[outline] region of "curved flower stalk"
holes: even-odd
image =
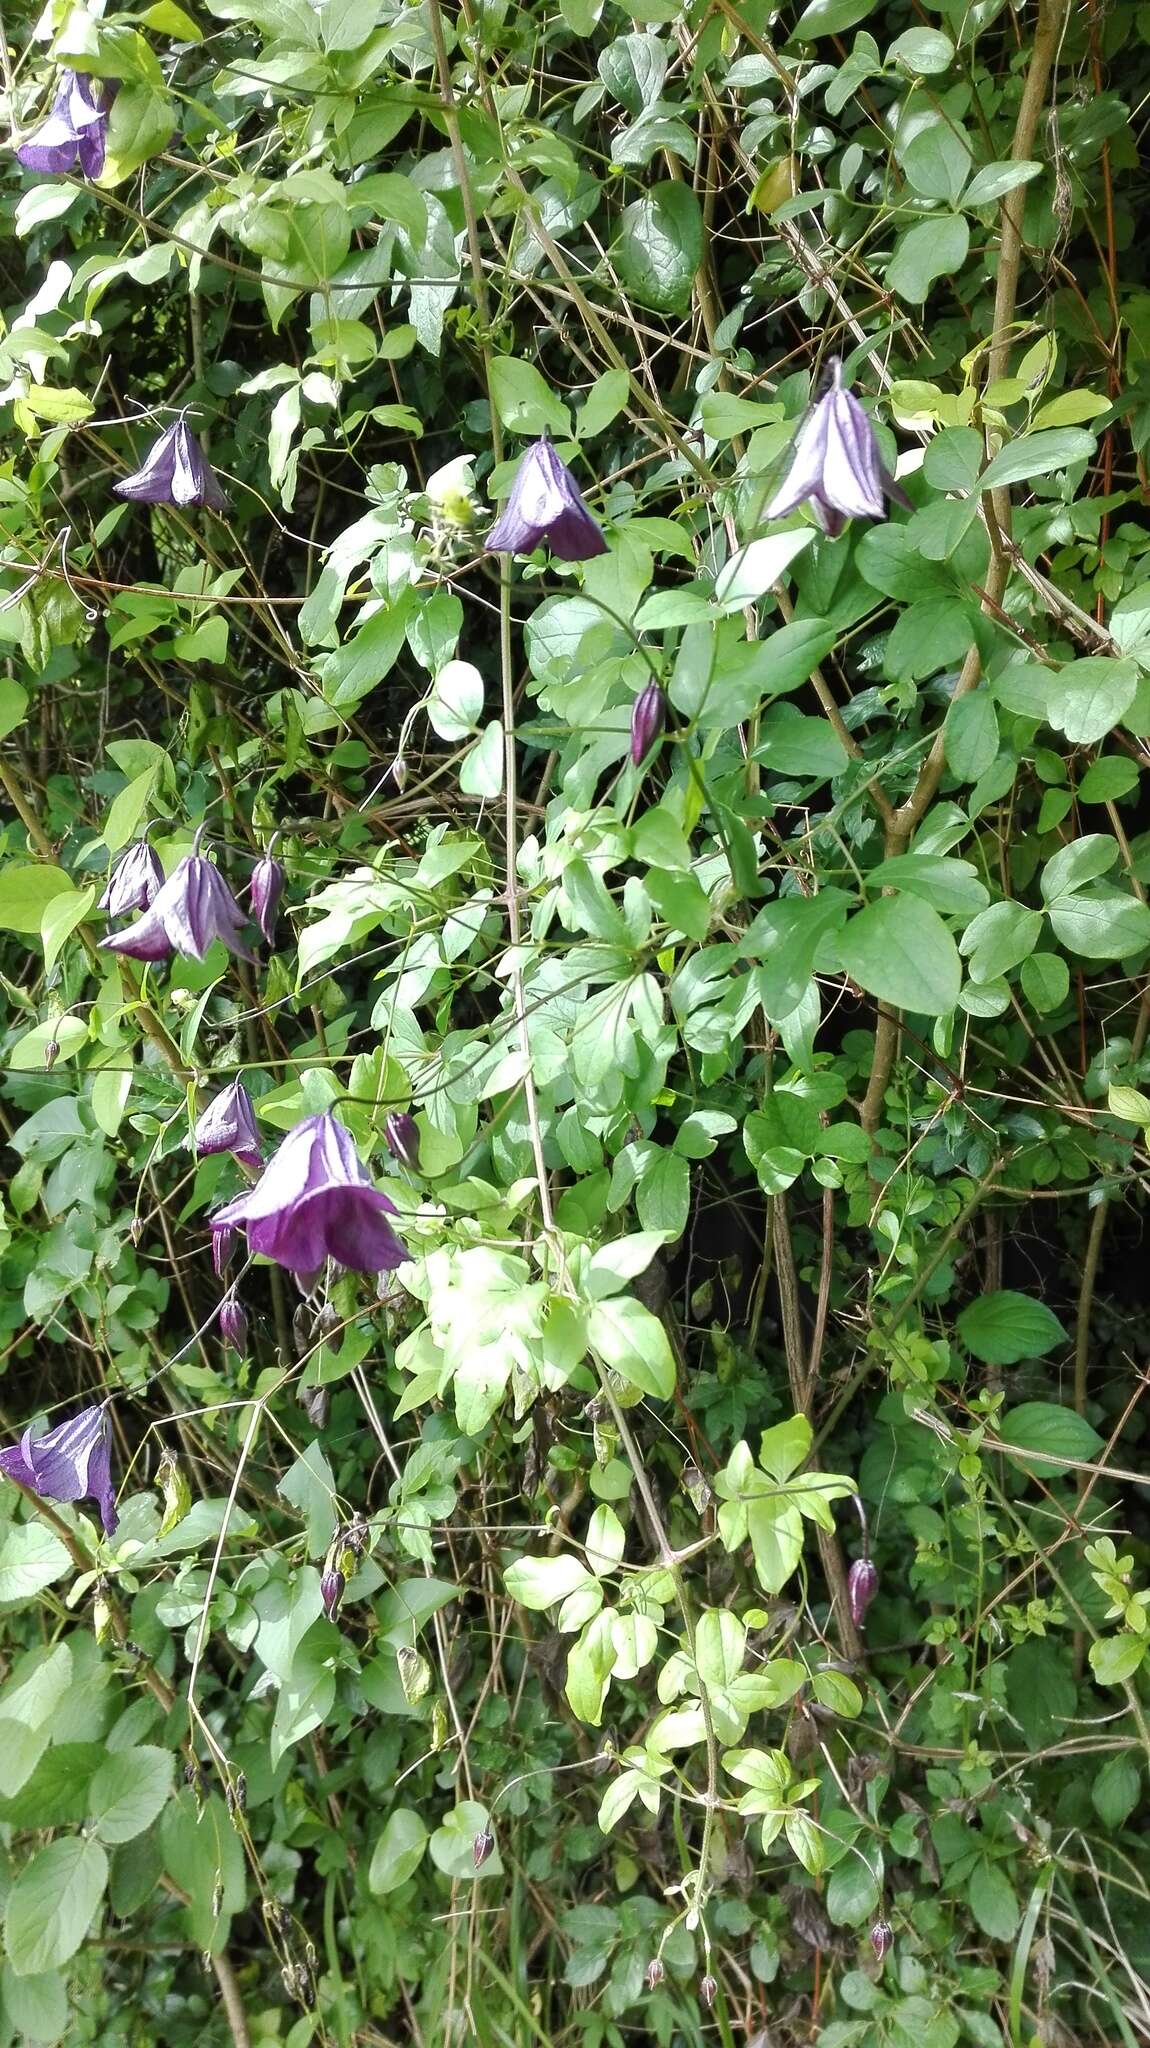
[[[488,534],[484,545],[490,551],[521,555],[531,553],[544,542],[555,556],[567,562],[589,559],[607,551],[607,541],[585,504],[574,477],[545,438],[528,449],[521,462],[503,511]]]
[[[202,1112],[194,1127],[193,1141],[196,1154],[208,1155],[231,1151],[245,1166],[258,1170],[263,1164],[263,1153],[256,1124],[252,1100],[246,1088],[237,1078],[216,1095]]]
[[[106,152],[108,114],[115,89],[71,69],[63,71],[49,115],[14,151],[23,167],[46,175],[63,175],[77,167],[85,178],[97,179],[103,171]]]
[[[764,509],[766,519],[780,518],[807,502],[821,530],[831,538],[840,534],[848,518],[885,519],[887,496],[906,506],[910,501],[882,465],[871,420],[852,393],[842,386],[842,361],[832,357],[828,387],[808,413],[792,444],[787,475]]]
[[[407,1261],[408,1253],[387,1219],[396,1212],[388,1197],[376,1188],[362,1163],[350,1134],[328,1111],[301,1122],[283,1141],[255,1186],[217,1212],[212,1229],[244,1227],[250,1249],[291,1270],[309,1292],[328,1258],[361,1273],[390,1271]]]
[[[205,857],[195,852],[183,858],[140,918],[125,930],[100,941],[103,949],[116,951],[145,962],[161,961],[176,954],[202,961],[214,939],[219,938],[230,952],[250,961],[253,956],[240,937],[246,921],[232,892],[219,870]]]
[[[43,1498],[65,1504],[92,1498],[98,1505],[105,1534],[112,1535],[118,1524],[111,1473],[111,1440],[106,1403],[87,1408],[38,1439],[29,1427],[18,1444],[0,1450],[0,1472]]]
[[[141,468],[113,486],[114,494],[131,501],[176,507],[203,506],[220,513],[227,508],[228,500],[195,436],[181,417],[158,438],[149,451]]]

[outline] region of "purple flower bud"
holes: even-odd
[[[660,1958],[656,1956],[649,1961],[646,1972],[646,1981],[648,1989],[653,1990],[663,1981],[665,1973],[664,1966]]]
[[[54,1066],[60,1054],[60,1044],[58,1039],[54,1037],[44,1045],[44,1064],[45,1070],[50,1072]]]
[[[550,441],[544,438],[528,449],[521,462],[503,511],[490,531],[485,544],[489,551],[529,555],[544,541],[557,558],[567,561],[585,560],[607,552],[607,543],[598,525],[587,509],[573,475],[556,453]]]
[[[231,952],[249,961],[253,957],[240,938],[245,921],[233,894],[219,870],[206,858],[194,852],[182,859],[140,918],[125,930],[100,942],[103,949],[117,951],[148,963],[169,959],[175,953],[202,961],[214,939],[219,938]]]
[[[763,511],[766,519],[781,518],[806,501],[823,532],[832,537],[841,532],[847,518],[882,519],[886,517],[886,496],[908,506],[906,495],[883,468],[870,419],[853,395],[842,387],[842,365],[838,358],[831,358],[829,386],[807,414],[792,444],[787,475]]]
[[[218,1211],[213,1228],[225,1225],[245,1228],[250,1251],[266,1257],[292,1271],[305,1291],[310,1291],[328,1258],[359,1272],[381,1272],[403,1265],[408,1254],[387,1219],[396,1212],[389,1198],[376,1188],[360,1160],[351,1136],[329,1111],[304,1120],[287,1135],[254,1187]]]
[[[143,910],[149,907],[164,884],[164,871],[157,855],[145,840],[137,840],[122,856],[113,869],[99,907],[112,917],[122,916],[133,910]]]
[[[230,1261],[234,1247],[235,1231],[233,1227],[219,1224],[217,1220],[213,1219],[210,1226],[211,1231],[213,1270],[218,1278],[222,1275]]]
[[[50,175],[63,175],[77,167],[85,178],[98,179],[104,167],[109,109],[116,88],[91,79],[88,75],[69,70],[62,72],[49,117],[16,148],[17,160],[28,169]]]
[[[713,2005],[718,1991],[717,1980],[709,1973],[701,1981],[699,1987],[699,1996],[703,2005],[709,2010]]]
[[[641,765],[664,729],[667,705],[664,690],[652,679],[635,699],[632,713],[630,751],[632,763],[636,766]]]
[[[285,882],[285,872],[282,864],[269,853],[264,855],[253,869],[250,886],[250,899],[252,916],[267,943],[273,944],[280,900]]]
[[[198,1118],[193,1134],[193,1146],[199,1156],[231,1152],[245,1165],[257,1171],[263,1165],[263,1156],[251,1096],[237,1078],[215,1096]]]
[[[111,1440],[106,1404],[91,1406],[37,1439],[29,1427],[18,1444],[0,1450],[0,1472],[44,1498],[64,1504],[90,1498],[98,1503],[105,1533],[111,1535],[118,1525],[110,1466]]]
[[[329,1620],[334,1621],[337,1617],[346,1587],[345,1575],[337,1569],[331,1569],[322,1574],[320,1590],[324,1613]]]
[[[868,1557],[853,1561],[848,1574],[848,1599],[851,1618],[856,1626],[862,1628],[867,1610],[878,1589],[879,1575],[876,1568]]]
[[[385,1120],[385,1135],[388,1146],[394,1157],[411,1171],[419,1171],[419,1134],[414,1118],[406,1112],[391,1112]]]
[[[475,1837],[473,1843],[473,1866],[477,1871],[487,1862],[493,1852],[494,1846],[494,1838],[492,1832],[484,1827]]]
[[[893,1944],[893,1930],[889,1922],[880,1919],[871,1928],[869,1934],[870,1943],[876,1959],[881,1964]]]
[[[205,505],[219,513],[227,508],[227,499],[195,436],[181,417],[154,442],[141,468],[113,486],[115,495],[133,501],[179,508]]]
[[[245,1352],[248,1327],[247,1314],[232,1287],[224,1296],[220,1306],[218,1321],[220,1334],[224,1342],[240,1353]]]

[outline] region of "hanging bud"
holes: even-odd
[[[211,1232],[213,1269],[217,1278],[222,1276],[231,1258],[236,1232],[232,1227],[213,1219],[210,1226]]]
[[[45,1043],[43,1056],[45,1070],[50,1072],[54,1066],[60,1054],[60,1045],[58,1039],[54,1037]]]
[[[893,1943],[893,1930],[889,1922],[880,1919],[871,1928],[869,1934],[870,1945],[878,1962],[882,1964]]]
[[[346,1587],[346,1579],[344,1573],[337,1569],[330,1569],[322,1575],[320,1590],[325,1615],[331,1622],[337,1617]]]
[[[247,1315],[233,1288],[227,1292],[221,1303],[219,1314],[219,1330],[223,1341],[241,1354],[245,1351],[248,1326]]]
[[[386,1117],[384,1130],[387,1144],[394,1157],[412,1172],[419,1171],[419,1134],[414,1118],[407,1112],[392,1112]]]
[[[273,944],[279,907],[285,880],[285,872],[281,863],[269,852],[258,861],[253,869],[250,886],[251,913],[267,944]]]
[[[494,1838],[492,1833],[486,1826],[475,1837],[473,1843],[473,1865],[476,1870],[481,1869],[493,1853],[494,1847]]]
[[[432,1753],[437,1753],[443,1746],[447,1739],[448,1731],[448,1721],[446,1708],[442,1699],[437,1698],[433,1704],[429,1742]]]
[[[401,1646],[397,1652],[397,1662],[401,1684],[408,1706],[415,1706],[424,1698],[430,1687],[432,1675],[431,1668],[426,1659],[416,1650],[409,1646]]]
[[[330,1392],[326,1386],[301,1386],[298,1392],[298,1399],[311,1425],[318,1430],[322,1430],[326,1425],[330,1407]]]
[[[862,1628],[867,1610],[877,1591],[879,1583],[879,1573],[868,1557],[853,1561],[848,1574],[848,1601],[851,1618],[856,1627]]]
[[[699,1987],[699,1996],[702,2003],[708,2010],[713,2006],[717,1995],[718,1987],[716,1979],[709,1973],[701,1981]]]
[[[163,1500],[163,1517],[159,1532],[160,1537],[165,1536],[183,1520],[191,1507],[191,1494],[187,1479],[170,1451],[164,1451],[156,1476]]]
[[[665,1974],[664,1966],[660,1958],[656,1956],[649,1961],[646,1971],[646,1982],[649,1990],[654,1990],[663,1982]]]
[[[387,773],[397,793],[402,794],[406,786],[408,773],[406,759],[401,755],[397,755],[393,760]]]
[[[637,767],[642,764],[663,731],[666,719],[666,697],[660,685],[652,679],[636,698],[632,711],[630,749],[632,763]]]

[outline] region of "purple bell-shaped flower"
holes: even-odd
[[[50,114],[16,149],[17,159],[25,168],[48,175],[63,175],[77,167],[85,178],[96,179],[102,174],[105,160],[109,109],[115,88],[70,69],[62,73]]]
[[[202,961],[214,939],[219,938],[231,952],[249,960],[253,957],[240,936],[246,921],[224,877],[208,859],[195,852],[182,859],[139,919],[127,929],[100,942],[102,947],[149,963],[169,958],[175,953]]]
[[[908,506],[909,500],[883,467],[871,419],[850,391],[843,387],[841,360],[830,360],[828,388],[809,411],[792,443],[786,476],[764,509],[766,519],[781,518],[806,501],[823,532],[832,537],[840,533],[848,518],[886,518],[886,496]]]
[[[0,1450],[0,1471],[47,1500],[68,1503],[90,1498],[98,1504],[105,1533],[111,1535],[117,1526],[110,1462],[111,1440],[106,1405],[91,1406],[37,1439],[29,1427],[18,1444]]]
[[[313,1285],[328,1257],[353,1270],[376,1273],[394,1269],[407,1261],[407,1252],[387,1219],[396,1212],[388,1197],[375,1187],[361,1161],[350,1133],[328,1111],[305,1120],[287,1135],[254,1187],[218,1211],[212,1228],[243,1226],[250,1250],[291,1270],[305,1287]]]
[[[490,551],[529,555],[544,541],[554,556],[567,562],[589,559],[608,551],[602,531],[586,507],[572,473],[560,459],[550,441],[543,439],[528,449],[521,462],[502,513],[486,537],[485,547]]]
[[[226,510],[228,500],[195,436],[181,417],[158,438],[149,451],[141,468],[113,486],[115,495],[135,502],[176,507],[203,506],[218,512]]]

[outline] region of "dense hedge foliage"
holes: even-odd
[[[1136,2045],[1150,2035],[1144,1185],[1150,1166],[1150,579],[1145,502],[1150,383],[1141,132],[1150,85],[1147,9],[1062,0],[809,0],[557,0],[156,0],[141,12],[57,0],[8,24],[0,413],[0,696],[3,1211],[0,1508],[0,2041],[249,2048],[710,2048]]]

